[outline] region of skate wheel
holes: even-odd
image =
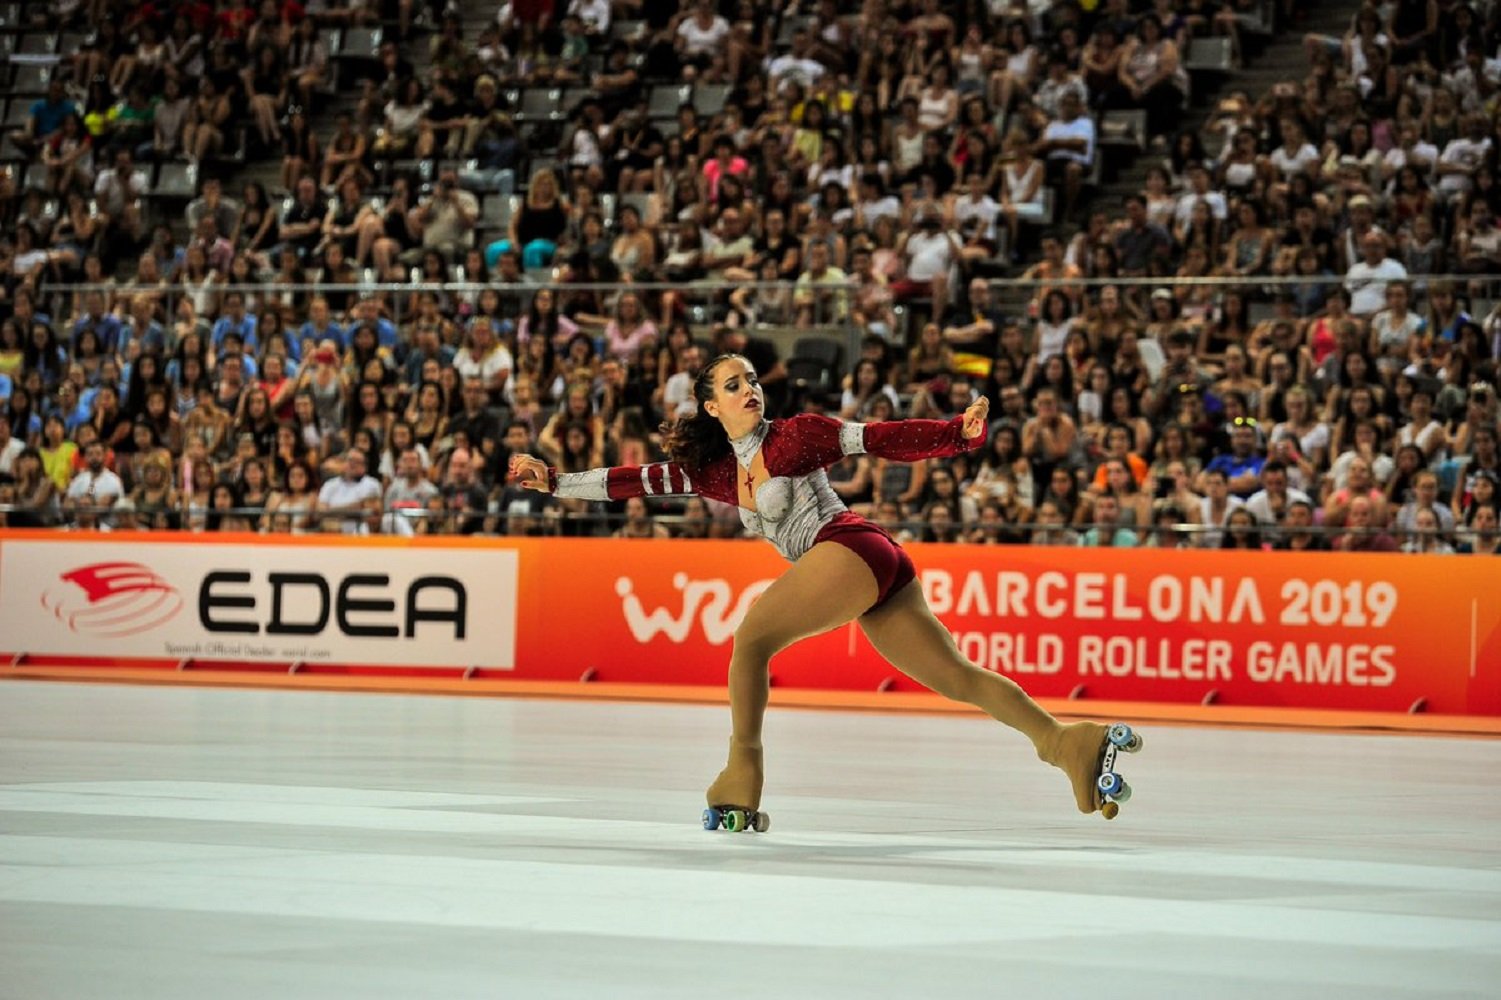
[[[1119,782],[1119,787],[1117,791],[1112,793],[1112,797],[1118,802],[1124,803],[1130,799],[1132,794],[1132,790],[1128,783],[1121,779]]]
[[[744,811],[737,809],[731,809],[723,812],[723,824],[726,830],[732,833],[737,833],[746,829],[748,817]]]
[[[721,817],[718,810],[711,808],[707,808],[703,811],[702,818],[703,826],[705,830],[712,831],[717,830],[721,823]]]
[[[1140,737],[1136,735],[1129,725],[1122,723],[1116,723],[1111,725],[1107,731],[1107,738],[1110,743],[1129,752],[1135,752],[1141,745]]]
[[[770,823],[769,815],[763,812],[758,812],[756,815],[753,828],[757,833],[764,833],[768,831]]]
[[[1107,772],[1099,777],[1097,781],[1097,787],[1100,793],[1108,796],[1119,797],[1119,790],[1124,786],[1124,782],[1120,775],[1114,772]]]
[[[1119,807],[1118,803],[1112,801],[1106,802],[1101,806],[1101,813],[1106,820],[1112,820],[1119,814]]]

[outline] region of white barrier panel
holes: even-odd
[[[479,550],[304,544],[117,542],[105,536],[92,544],[7,539],[0,562],[0,635],[6,648],[35,654],[449,667],[515,668],[518,552],[495,548]]]

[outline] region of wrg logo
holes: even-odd
[[[634,582],[628,577],[617,578],[615,590],[622,599],[622,610],[628,626],[637,641],[645,643],[662,633],[675,644],[688,640],[696,614],[701,624],[704,636],[711,645],[721,645],[731,637],[754,600],[772,584],[773,580],[761,580],[747,586],[731,606],[733,592],[728,580],[690,580],[685,572],[674,574],[673,585],[682,595],[682,609],[675,615],[664,607],[648,613],[634,593]]]
[[[80,567],[61,574],[59,581],[42,593],[41,605],[75,633],[105,638],[118,638],[137,634],[164,624],[178,613],[184,601],[174,587],[146,566],[137,563],[109,562]]]

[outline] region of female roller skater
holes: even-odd
[[[561,474],[528,454],[511,457],[509,474],[524,487],[566,498],[617,500],[638,496],[702,496],[737,505],[746,528],[769,539],[793,565],[754,602],[735,633],[729,675],[732,727],[728,763],[706,792],[709,806],[759,811],[763,780],[762,724],[769,697],[769,659],[795,642],[856,620],[876,650],[902,672],[942,695],[977,706],[1030,738],[1040,759],[1061,768],[1069,778],[1079,810],[1089,814],[1105,804],[1095,785],[1108,727],[1090,722],[1062,725],[1010,679],[969,662],[927,605],[909,557],[884,530],[849,511],[828,485],[825,469],[847,455],[869,454],[905,462],[949,456],[983,446],[989,405],[983,397],[952,420],[902,420],[861,425],[809,413],[774,421],[765,419],[763,391],[750,361],[737,354],[723,354],[704,367],[693,385],[699,412],[666,428],[669,462]]]

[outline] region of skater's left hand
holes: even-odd
[[[989,405],[987,397],[981,396],[966,409],[963,416],[963,423],[962,434],[967,439],[973,439],[984,435],[987,428],[987,420]]]
[[[551,492],[547,467],[544,462],[530,455],[518,454],[511,456],[509,467],[510,479],[524,488],[542,492]]]

